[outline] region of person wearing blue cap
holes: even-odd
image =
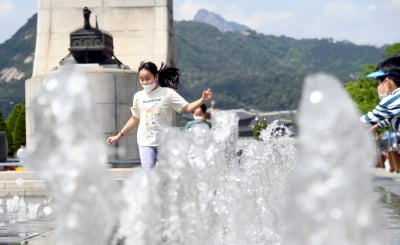
[[[376,107],[371,111],[367,113],[360,118],[361,122],[368,123],[371,125],[370,130],[374,131],[382,127],[392,126],[397,132],[400,132],[400,56],[393,56],[379,63],[375,71],[367,75],[368,78],[373,78],[378,80],[378,92],[380,101]]]

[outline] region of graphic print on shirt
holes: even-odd
[[[146,109],[145,114],[145,126],[147,127],[151,127],[155,125],[154,116],[157,106],[157,102],[150,107]]]

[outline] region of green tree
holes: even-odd
[[[3,114],[0,110],[0,131],[2,131],[6,132],[7,130],[7,126],[4,119]]]
[[[19,114],[19,112],[23,106],[22,104],[15,104],[11,112],[6,121],[7,125],[8,128],[12,130],[14,129],[15,125],[15,123]]]
[[[253,137],[257,139],[259,139],[260,134],[262,130],[266,129],[268,125],[268,122],[265,120],[260,120],[256,122],[253,128]]]
[[[6,135],[8,144],[8,155],[10,155],[10,143],[12,144],[13,140],[12,142],[12,137],[8,128],[7,127],[2,111],[0,111],[0,131],[4,131]]]
[[[10,142],[9,143],[9,151],[10,155],[14,155],[12,154],[18,149],[19,145],[14,143],[14,138],[13,134],[15,127],[17,123],[18,115],[19,117],[20,112],[24,106],[23,104],[15,104],[13,108],[11,113],[6,121],[7,127],[11,135],[9,136],[12,137],[12,141]]]
[[[375,107],[379,101],[379,98],[377,92],[377,83],[375,80],[361,77],[357,81],[353,82],[346,83],[346,89],[349,94],[352,98],[356,104],[359,110],[362,114],[366,113]]]
[[[26,140],[26,123],[25,110],[25,106],[22,106],[19,112],[14,129],[12,133],[15,146],[19,146],[18,147],[23,143],[25,144]],[[15,152],[16,151],[12,152],[15,153]]]
[[[400,43],[395,43],[395,44],[388,46],[385,50],[385,57],[391,57],[389,56],[399,55],[400,53]]]

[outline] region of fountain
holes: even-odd
[[[344,91],[339,81],[329,76],[319,74],[306,78],[300,106],[300,113],[298,119],[300,134],[298,138],[298,160],[295,168],[289,179],[289,189],[287,203],[290,204],[285,213],[285,244],[307,245],[318,244],[350,244],[383,244],[383,223],[375,203],[372,188],[372,177],[370,172],[376,158],[373,137],[359,122],[359,114],[349,96]]]
[[[289,130],[276,121],[261,133],[261,141],[251,140],[243,145],[240,162],[236,153],[238,119],[234,113],[215,110],[212,114],[212,129],[198,128],[185,132],[175,128],[167,128],[162,132],[157,166],[153,172],[135,168],[120,188],[106,170],[106,145],[97,125],[87,81],[84,74],[74,67],[66,67],[46,82],[43,89],[32,102],[33,120],[36,133],[29,148],[27,164],[48,182],[53,209],[57,225],[56,242],[63,245],[102,244],[150,245],[157,244],[261,245],[296,244],[382,244],[381,219],[377,214],[368,170],[371,164],[373,146],[371,137],[359,123],[356,109],[337,81],[330,76],[319,75],[306,78],[299,118],[300,134],[298,140],[291,138]]]
[[[27,200],[24,198],[16,195],[11,198],[0,199],[0,244],[8,244],[11,242],[17,243],[30,238],[54,229],[54,226],[52,222],[51,211],[48,199],[42,200],[33,200],[31,199]]]
[[[97,123],[94,104],[92,100],[87,74],[71,65],[62,66],[60,71],[51,76],[45,81],[43,89],[31,103],[33,114],[33,126],[36,133],[29,147],[27,158],[27,163],[30,168],[38,172],[40,176],[48,182],[49,194],[52,199],[52,208],[57,222],[57,244],[105,244],[110,237],[118,221],[121,206],[119,188],[117,184],[111,177],[106,167],[107,155],[107,150],[100,132],[100,127]]]

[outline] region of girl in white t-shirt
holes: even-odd
[[[135,94],[133,100],[133,104],[131,108],[132,115],[118,134],[107,139],[107,143],[110,144],[117,141],[132,129],[138,125],[137,137],[142,168],[152,169],[155,165],[160,132],[162,127],[172,126],[172,118],[174,111],[179,112],[185,111],[192,112],[197,108],[212,98],[214,93],[209,89],[203,91],[201,98],[191,103],[189,103],[174,90],[180,87],[179,79],[180,73],[179,68],[173,67],[169,67],[162,64],[159,70],[155,64],[151,62],[142,62],[139,67],[139,80],[143,89]]]

